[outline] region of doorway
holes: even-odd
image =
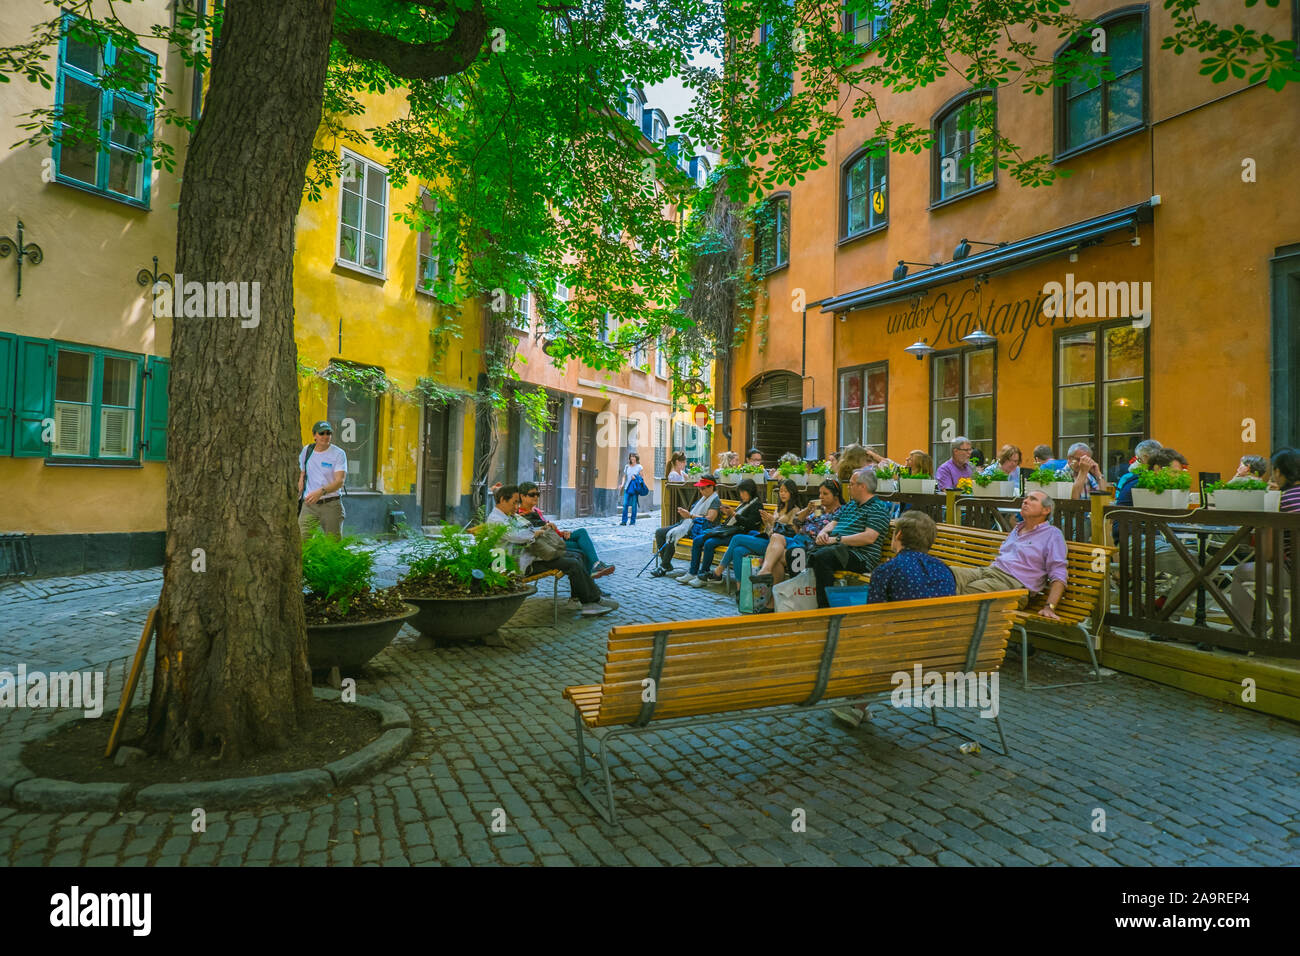
[[[539,504],[544,514],[555,516],[559,514],[560,441],[559,418],[562,403],[559,399],[551,397],[547,403],[547,427],[541,441],[541,447],[537,451],[535,478],[539,491]]]
[[[782,454],[789,452],[799,454],[803,446],[801,414],[803,408],[802,379],[792,372],[776,372],[765,375],[746,389],[748,406],[747,448],[741,451],[742,457],[749,447],[760,449],[765,465],[774,466]]]
[[[594,515],[595,457],[597,416],[593,413],[579,411],[578,416],[578,425],[576,491],[576,513],[578,517],[588,517]]]
[[[424,450],[422,495],[422,524],[431,525],[442,522],[446,515],[448,457],[448,440],[450,420],[450,410],[447,406],[437,407],[427,404],[425,408],[425,424],[423,440]]]

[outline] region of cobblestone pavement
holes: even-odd
[[[1300,863],[1300,736],[1295,725],[1124,675],[1109,676],[1102,685],[1025,693],[1009,673],[1001,685],[1002,716],[1012,755],[960,753],[961,737],[933,728],[917,712],[876,706],[876,721],[852,732],[823,712],[663,731],[614,743],[620,827],[606,825],[573,789],[572,719],[559,697],[563,686],[599,680],[608,626],[621,623],[716,616],[733,609],[717,589],[699,591],[636,573],[646,561],[654,519],[621,529],[614,518],[582,521],[617,572],[601,582],[623,605],[606,617],[584,620],[566,606],[553,629],[549,592],[531,598],[502,633],[508,646],[422,649],[408,628],[358,681],[358,691],[400,703],[423,723],[411,754],[375,779],[304,804],[208,813],[206,833],[192,833],[190,813],[33,813],[0,806],[0,858],[10,865],[279,864],[612,864],[1207,865]],[[0,667],[94,664],[130,655],[161,578],[148,570],[31,582],[0,591]],[[1082,665],[1040,653],[1031,660],[1031,677],[1041,681],[1083,676]],[[26,735],[49,712],[0,712],[0,736]],[[944,721],[988,739],[992,723],[950,713]],[[384,580],[395,576],[397,545],[379,548]],[[120,686],[121,666],[110,674],[110,686]]]

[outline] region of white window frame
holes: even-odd
[[[425,288],[423,282],[424,277],[421,268],[421,258],[431,259],[433,266],[433,274],[431,278],[436,285],[438,274],[438,266],[437,251],[433,241],[433,234],[426,231],[419,231],[417,235],[416,252],[417,263],[415,281],[416,292],[429,296],[436,297],[435,288]],[[418,197],[422,205],[428,210],[436,214],[438,210],[437,200],[426,186],[420,186]],[[427,240],[429,244],[427,256],[422,253],[420,247],[422,242]]]
[[[664,379],[668,379],[668,370],[666,341],[661,335],[656,342],[655,367],[655,375],[659,378]]]
[[[385,167],[345,148],[341,152],[341,162],[346,170],[349,160],[355,163],[358,173],[362,174],[360,233],[361,241],[358,245],[358,256],[363,259],[366,233],[365,226],[365,217],[367,197],[365,186],[365,168],[372,168],[384,174],[383,214],[381,218],[382,232],[379,236],[381,261],[378,269],[365,266],[360,261],[353,262],[342,257],[340,251],[343,227],[343,206],[346,189],[341,177],[340,182],[335,245],[336,265],[367,275],[386,280],[389,206],[389,170]]]

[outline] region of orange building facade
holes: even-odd
[[[881,96],[882,119],[928,125],[939,133],[935,149],[872,160],[861,151],[876,121],[854,119],[826,145],[828,164],[770,200],[780,206],[769,251],[767,328],[733,351],[724,432],[733,449],[758,445],[769,463],[786,450],[820,458],[833,448],[860,441],[900,461],[911,449],[924,449],[942,461],[953,437],[966,435],[989,456],[1005,442],[1020,446],[1027,464],[1036,444],[1050,444],[1059,458],[1074,441],[1087,441],[1109,473],[1125,467],[1136,441],[1152,437],[1183,452],[1194,470],[1232,474],[1240,456],[1300,443],[1300,195],[1294,173],[1300,149],[1300,85],[1277,92],[1239,79],[1217,84],[1198,74],[1198,55],[1160,51],[1171,24],[1160,5],[1122,6],[1087,1],[1076,6],[1107,32],[1116,79],[1089,90],[1079,85],[1040,97],[1005,88],[995,92],[998,127],[1027,157],[1044,152],[1071,175],[1049,186],[1023,187],[1001,170],[985,181],[959,161],[969,145],[953,120],[974,92],[959,74],[907,94]],[[1217,3],[1212,15],[1289,38],[1298,30],[1292,7],[1251,10]]]

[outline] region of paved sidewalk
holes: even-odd
[[[585,620],[566,607],[553,628],[549,594],[537,594],[503,630],[507,646],[419,649],[409,628],[373,661],[357,691],[400,703],[424,724],[410,755],[374,780],[308,803],[207,814],[207,832],[191,833],[191,813],[35,814],[0,806],[0,860],[16,865],[272,864],[612,864],[1207,865],[1300,863],[1300,733],[1295,725],[1121,674],[1093,686],[1029,693],[1019,690],[1013,664],[1001,685],[1002,716],[1012,756],[960,754],[961,737],[933,729],[919,713],[878,706],[874,723],[850,732],[823,712],[659,732],[613,745],[622,827],[608,827],[575,791],[571,717],[560,698],[563,686],[598,681],[610,625],[726,615],[735,608],[717,589],[697,590],[635,573],[647,562],[654,518],[621,528],[616,518],[584,520],[604,558],[619,568],[601,583],[623,606],[605,617]],[[36,581],[46,595],[10,588],[0,594],[0,669],[13,665],[16,652],[32,667],[129,655],[159,586],[157,572],[122,572],[136,577],[83,576],[90,588]],[[1035,680],[1081,678],[1083,665],[1040,653],[1030,663]],[[48,712],[0,711],[0,737],[23,735]],[[950,713],[944,723],[967,727],[987,741],[992,722]],[[380,548],[381,575],[396,576],[396,545]]]

